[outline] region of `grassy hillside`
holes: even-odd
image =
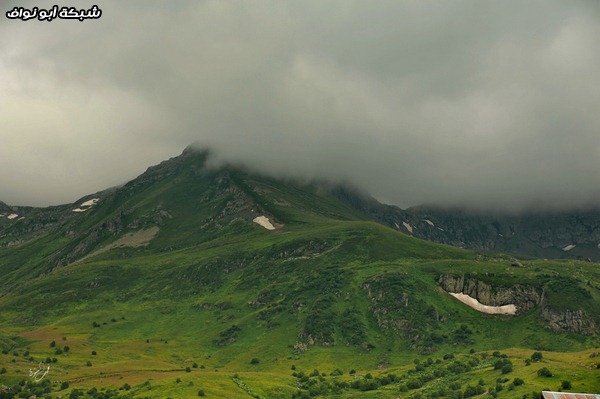
[[[519,267],[511,266],[511,257],[482,254],[419,240],[370,221],[322,186],[280,181],[250,174],[237,168],[207,169],[205,153],[187,152],[180,157],[162,163],[120,189],[100,195],[98,203],[85,212],[60,219],[39,234],[18,245],[0,248],[0,270],[4,277],[0,302],[0,397],[129,397],[172,398],[197,396],[239,398],[341,397],[394,398],[463,398],[482,394],[510,398],[531,397],[545,387],[557,391],[566,380],[574,391],[600,391],[596,358],[598,342],[596,330],[575,330],[577,318],[562,324],[548,315],[585,315],[597,327],[600,276],[595,263],[530,261]],[[507,287],[530,287],[544,293],[540,304],[515,316],[485,315],[457,301],[439,286],[440,276],[455,276],[500,290]],[[251,220],[264,215],[277,227],[269,231]],[[542,359],[530,359],[534,351],[543,353]]]

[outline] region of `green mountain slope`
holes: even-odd
[[[510,257],[486,255],[417,239],[368,220],[368,213],[339,198],[339,187],[276,180],[233,167],[208,168],[206,151],[186,150],[182,155],[157,165],[122,187],[86,197],[71,206],[23,211],[24,219],[2,220],[2,234],[14,244],[0,248],[1,291],[0,304],[0,364],[7,371],[0,376],[2,398],[22,395],[86,397],[189,397],[204,394],[211,397],[443,397],[460,398],[486,393],[504,397],[523,397],[548,386],[556,390],[564,379],[580,390],[600,389],[593,356],[599,322],[600,276],[595,263],[530,261],[515,268]],[[463,293],[488,306],[517,305],[516,316],[482,314],[452,297],[448,292]],[[544,351],[544,361],[524,364],[534,351]],[[27,370],[49,370],[39,382]],[[554,377],[537,376],[544,367],[552,370]],[[256,223],[266,217],[273,227]]]

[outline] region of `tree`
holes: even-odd
[[[202,396],[201,397],[205,396],[205,393],[201,388],[198,392],[198,396]]]
[[[67,382],[62,382],[60,388],[62,390],[64,390],[68,388],[69,387],[69,383]]]
[[[89,361],[87,361],[86,364],[87,367],[91,367],[92,365],[93,364]]]
[[[572,387],[572,385],[570,381],[566,380],[564,381],[562,381],[561,386],[562,389],[571,389]]]

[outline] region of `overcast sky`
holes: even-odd
[[[212,147],[222,159],[240,161],[272,173],[350,181],[373,194],[379,200],[405,207],[422,203],[463,204],[482,207],[515,209],[532,205],[575,207],[600,199],[600,1],[585,1],[416,1],[329,0],[307,1],[100,1],[3,1],[0,17],[0,201],[21,205],[46,205],[73,202],[82,196],[130,180],[152,165],[178,154],[193,141]],[[88,8],[97,3],[103,14],[98,20],[13,21],[5,16],[15,5],[48,8],[55,4]]]

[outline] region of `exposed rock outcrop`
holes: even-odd
[[[549,307],[544,299],[544,293],[542,289],[529,286],[517,285],[509,287],[496,287],[469,276],[441,275],[438,279],[439,286],[448,292],[466,294],[487,306],[500,306],[514,304],[517,308],[517,315],[538,306],[541,308],[541,318],[548,328],[555,332],[572,332],[587,335],[597,333],[597,325],[593,318],[582,309],[554,309]]]
[[[567,309],[563,311],[554,310],[543,306],[541,315],[547,326],[555,332],[574,332],[586,335],[593,335],[597,330],[594,320],[581,309],[575,310],[571,310]]]
[[[532,287],[517,285],[510,287],[494,287],[480,280],[463,276],[441,275],[438,280],[438,284],[447,292],[466,294],[480,302],[481,304],[491,306],[501,306],[513,304],[517,307],[517,315],[535,307],[542,301],[543,293],[538,289]]]

